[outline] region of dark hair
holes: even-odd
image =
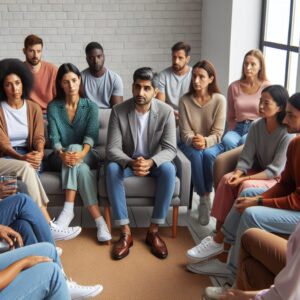
[[[273,100],[281,110],[281,111],[278,112],[277,116],[277,120],[279,124],[282,124],[283,120],[285,116],[285,112],[286,106],[289,96],[288,91],[283,86],[279,85],[270,85],[262,90],[261,94],[265,92],[269,93],[271,96]]]
[[[245,54],[243,61],[241,78],[240,79],[242,80],[246,78],[244,71],[244,66],[245,60],[247,56],[252,56],[256,57],[259,61],[260,63],[260,67],[261,67],[258,73],[258,78],[262,81],[266,81],[267,79],[266,73],[266,69],[264,57],[262,52],[258,49],[252,49]]]
[[[208,74],[209,77],[214,77],[213,81],[208,85],[208,91],[209,95],[212,95],[214,93],[220,93],[220,89],[218,85],[217,80],[216,71],[214,65],[210,62],[206,60],[203,60],[198,62],[193,66],[192,71],[192,72],[197,68],[201,68],[205,70]],[[188,94],[190,95],[194,93],[195,91],[193,85],[193,81],[191,80],[190,86]]]
[[[14,74],[20,77],[23,87],[22,97],[23,99],[28,98],[29,95],[32,89],[34,83],[34,79],[32,74],[28,67],[21,61],[22,60],[9,58],[10,59],[4,59],[0,61],[0,101],[7,100],[7,97],[4,90],[4,82],[6,77],[11,74]]]
[[[24,47],[25,49],[29,47],[29,46],[38,45],[36,44],[41,44],[43,48],[43,40],[39,37],[36,35],[32,34],[30,35],[29,35],[25,38],[24,43]]]
[[[190,45],[186,43],[181,41],[182,42],[178,42],[172,46],[171,50],[173,51],[171,52],[176,52],[180,50],[184,50],[187,57],[188,56],[189,56],[191,50],[191,46]]]
[[[146,80],[151,81],[152,86],[155,88],[159,87],[158,86],[158,75],[149,67],[144,67],[136,70],[133,75],[133,80],[134,82],[139,79],[140,80]]]
[[[96,49],[100,49],[103,53],[103,47],[97,42],[91,42],[86,46],[85,51],[86,55],[92,50]]]
[[[58,99],[63,100],[65,97],[65,93],[61,86],[61,81],[64,75],[70,72],[75,73],[80,79],[81,75],[81,74],[79,70],[76,66],[71,63],[64,63],[59,67],[56,78],[56,99]]]
[[[298,110],[300,110],[300,92],[294,94],[288,99],[288,103],[290,104]]]

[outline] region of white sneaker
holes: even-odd
[[[56,250],[59,257],[61,257],[61,256],[63,252],[62,248],[56,246]]]
[[[203,296],[203,300],[218,300],[223,293],[229,288],[227,287],[206,287]]]
[[[210,218],[210,197],[208,196],[201,196],[200,198],[200,202],[198,208],[199,215],[198,216],[198,222],[201,224],[199,225],[205,226],[209,224]]]
[[[62,228],[65,228],[69,227],[70,224],[74,217],[75,216],[73,211],[71,212],[67,211],[63,209],[60,214],[55,223],[56,224]]]
[[[217,259],[214,259],[206,261],[195,264],[188,264],[187,267],[188,270],[194,273],[213,276],[223,277],[227,278],[228,277],[232,277],[232,273],[227,268],[227,264],[222,262]]]
[[[79,226],[73,227],[62,228],[56,224],[52,222],[50,222],[49,227],[50,225],[50,230],[52,234],[52,236],[55,241],[62,240],[69,240],[74,238],[79,235],[82,229]]]
[[[68,279],[66,280],[70,295],[72,300],[81,300],[91,298],[96,296],[102,292],[103,288],[103,286],[99,284],[97,285],[89,286],[79,285],[75,282],[70,279]]]
[[[103,242],[111,240],[112,238],[111,234],[109,230],[105,221],[100,223],[102,224],[100,225],[98,225],[97,228],[97,238],[99,242]]]
[[[190,262],[191,263],[197,263],[206,260],[219,254],[223,252],[223,244],[216,243],[211,236],[207,236],[209,237],[204,238],[198,245],[192,248],[187,251],[186,255]]]

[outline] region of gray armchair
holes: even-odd
[[[98,143],[94,148],[98,156],[99,156],[100,166],[95,166],[94,172],[99,173],[98,188],[99,198],[101,206],[104,206],[106,221],[111,230],[111,219],[110,208],[106,190],[104,170],[106,139],[110,114],[111,109],[99,109],[99,119],[100,127],[98,139]],[[191,169],[189,160],[185,157],[183,153],[178,149],[177,157],[174,160],[177,170],[176,186],[171,204],[173,208],[173,217],[172,236],[175,237],[176,233],[178,218],[178,210],[179,206],[187,206],[189,199],[189,192],[191,177]],[[153,178],[147,177],[143,178],[135,177],[130,177],[125,179],[125,186],[127,202],[127,206],[152,206],[155,192],[155,183]],[[65,196],[61,186],[60,172],[54,172],[50,171],[46,169],[41,175],[41,181],[50,200],[49,207],[60,207],[64,204]],[[75,204],[76,207],[82,207],[83,205],[78,192]],[[47,156],[53,151],[49,149],[49,142],[46,151]]]

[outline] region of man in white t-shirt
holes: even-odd
[[[114,259],[121,259],[129,254],[129,249],[133,244],[129,223],[123,179],[127,177],[137,176],[142,177],[149,176],[155,178],[157,182],[154,205],[150,226],[146,238],[146,242],[151,248],[151,253],[160,258],[166,258],[168,254],[167,246],[158,234],[158,226],[164,223],[175,188],[175,168],[172,162],[176,154],[176,131],[174,114],[171,108],[164,103],[154,98],[157,92],[156,76],[150,68],[144,67],[135,71],[133,77],[134,82],[132,87],[133,97],[119,105],[113,107],[110,118],[107,137],[108,137],[106,153],[108,161],[106,172],[107,191],[116,225],[122,226],[120,239],[114,244],[112,255]]]
[[[93,101],[97,104],[99,108],[110,108],[114,105],[123,102],[123,83],[121,77],[116,73],[104,67],[105,57],[103,48],[98,42],[92,42],[87,45],[85,49],[86,55],[86,59],[89,67],[81,72],[81,95]]]
[[[177,122],[179,118],[178,108],[179,104],[179,100],[181,96],[188,92],[190,86],[192,73],[192,68],[188,64],[190,61],[190,53],[191,49],[190,45],[184,42],[178,42],[171,48],[172,52],[172,65],[159,73],[159,83],[158,87],[159,91],[157,95],[157,99],[164,101],[172,107],[173,107],[176,119]]]

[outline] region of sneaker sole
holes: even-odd
[[[202,275],[215,276],[220,277],[227,278],[231,276],[233,275],[230,272],[225,274],[225,273],[209,272],[203,272],[196,269],[195,269],[189,265],[186,266],[186,267],[189,272],[190,270],[190,272]]]
[[[81,228],[76,231],[67,236],[62,237],[54,238],[55,241],[65,240],[69,240],[74,238],[76,237],[81,233],[82,229]]]
[[[96,290],[92,292],[91,293],[81,297],[73,298],[71,299],[74,300],[82,300],[90,298],[90,297],[94,297],[101,293],[103,291],[103,287],[101,284],[100,287]]]
[[[210,259],[222,253],[223,251],[224,253],[224,249],[223,248],[214,253],[206,257],[200,258],[198,258],[191,256],[187,253],[186,252],[186,257],[187,257],[189,262],[192,263],[197,263],[205,261]]]

